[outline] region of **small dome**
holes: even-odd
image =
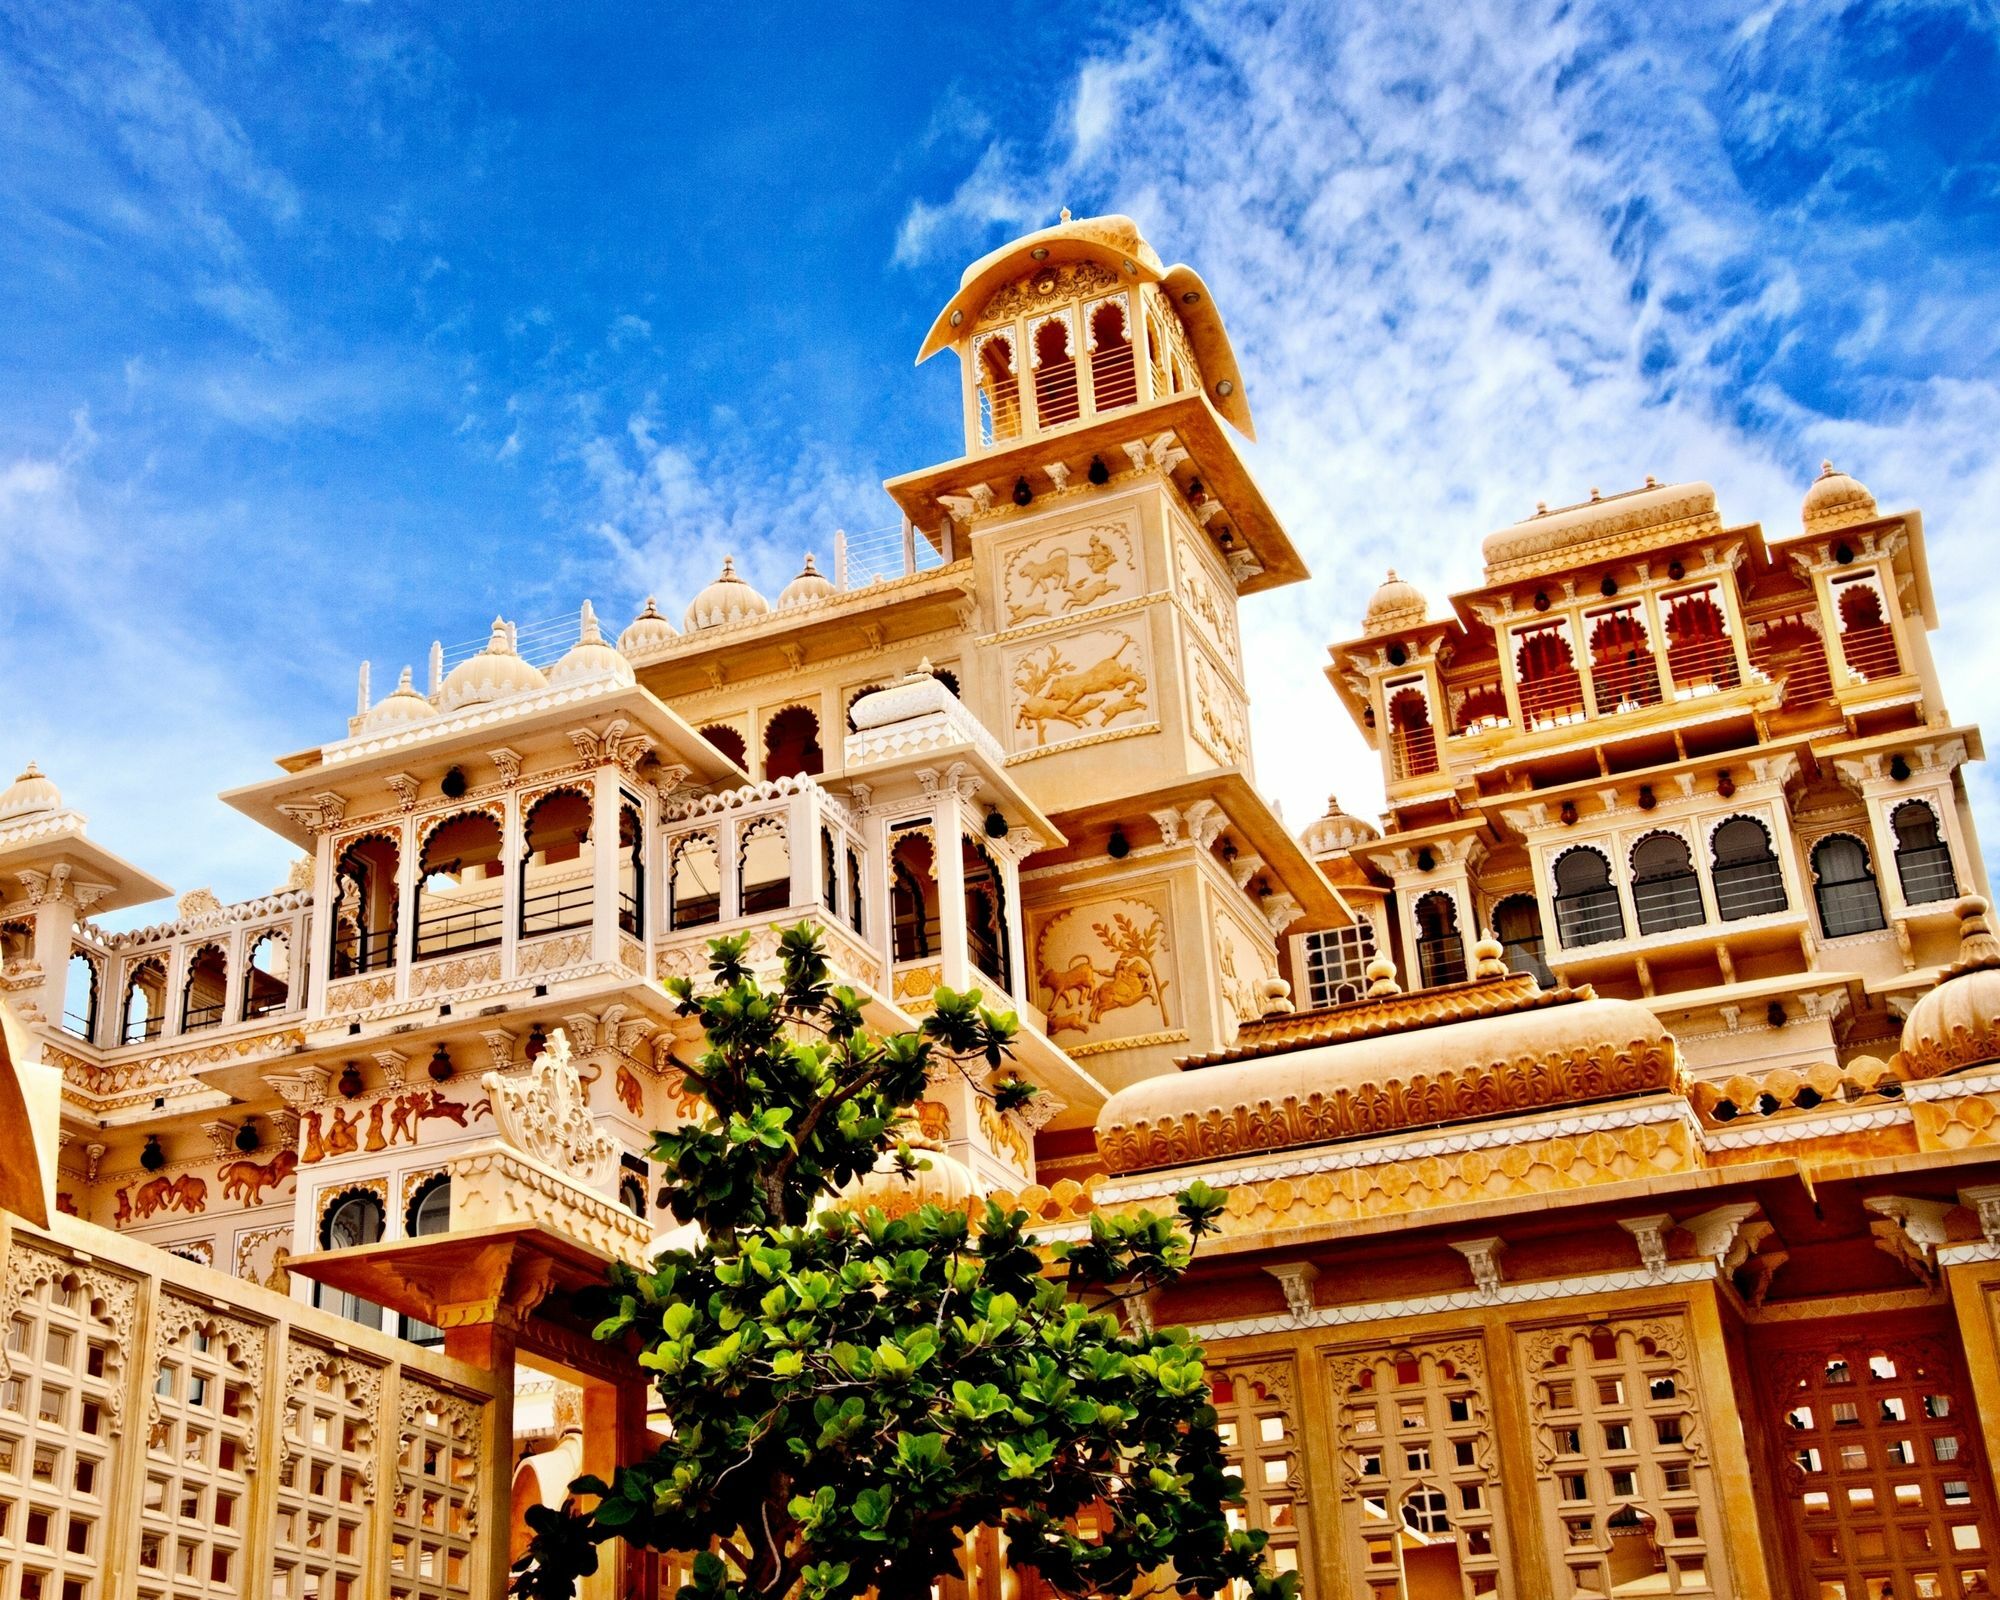
[[[1958,962],[1942,974],[1936,986],[1919,998],[1907,1016],[1902,1033],[1902,1052],[1906,1077],[1917,1080],[2000,1060],[2000,940],[1995,939],[1987,917],[1988,902],[1980,896],[1967,896],[1957,903],[1961,935]]]
[[[1306,825],[1300,835],[1301,842],[1308,851],[1317,854],[1331,854],[1376,841],[1381,837],[1379,829],[1364,820],[1356,818],[1345,812],[1336,796],[1329,795],[1325,814]]]
[[[679,636],[678,631],[657,609],[654,598],[649,595],[643,608],[619,637],[618,650],[627,657],[643,656],[669,647]]]
[[[815,602],[831,597],[838,592],[833,583],[818,570],[814,556],[809,552],[805,558],[803,569],[781,592],[777,604],[780,610]]]
[[[547,688],[547,678],[517,653],[507,623],[496,617],[487,649],[457,664],[445,679],[440,692],[441,708],[448,711]]]
[[[983,1197],[973,1172],[961,1161],[946,1152],[937,1140],[917,1134],[907,1140],[913,1158],[929,1165],[906,1176],[900,1169],[894,1147],[881,1153],[873,1169],[848,1184],[825,1205],[860,1216],[873,1206],[892,1218],[907,1216],[926,1204],[949,1210],[966,1210]]]
[[[34,763],[30,762],[25,770],[13,783],[0,793],[0,821],[59,811],[62,807],[62,797],[56,785],[44,775]]]
[[[578,642],[548,670],[547,678],[551,684],[566,683],[588,678],[611,677],[629,685],[636,680],[632,669],[618,650],[603,640],[593,605],[586,599],[581,609]]]
[[[728,625],[766,615],[770,610],[769,602],[735,572],[733,557],[726,557],[719,577],[696,596],[687,609],[682,627],[689,632],[712,627]]]
[[[359,719],[360,731],[376,731],[423,721],[435,717],[436,710],[428,699],[413,688],[411,667],[404,666],[395,690],[371,707]]]
[[[1877,503],[1867,488],[1850,476],[1835,469],[1831,461],[1823,461],[1821,474],[1808,489],[1802,506],[1802,520],[1808,533],[1828,532],[1874,520],[1877,515]]]
[[[1425,599],[1415,586],[1400,578],[1394,570],[1390,569],[1385,580],[1376,590],[1370,600],[1364,618],[1364,631],[1369,634],[1389,632],[1423,622],[1427,607]]]

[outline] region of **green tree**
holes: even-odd
[[[882,1161],[910,1174],[924,1163],[901,1133],[932,1072],[949,1066],[984,1084],[1004,1110],[1036,1092],[1003,1071],[1016,1021],[944,988],[919,1032],[878,1037],[864,1028],[857,994],[831,985],[817,932],[807,924],[783,933],[781,983],[768,989],[750,974],[741,936],[711,944],[711,985],[668,984],[682,1015],[701,1020],[708,1047],[687,1076],[711,1110],[701,1123],[655,1136],[668,1206],[703,1236],[697,1249],[663,1252],[645,1273],[616,1266],[599,1340],[634,1342],[671,1419],[672,1437],[647,1460],[576,1487],[599,1498],[589,1513],[532,1508],[533,1545],[517,1567],[517,1594],[566,1600],[609,1536],[665,1551],[698,1552],[683,1600],[847,1600],[873,1587],[887,1600],[927,1600],[934,1578],[957,1573],[963,1534],[985,1524],[1005,1530],[1009,1560],[1067,1596],[1128,1595],[1169,1564],[1179,1588],[1207,1595],[1240,1578],[1263,1600],[1290,1600],[1295,1580],[1264,1571],[1261,1533],[1229,1530],[1224,1509],[1243,1487],[1225,1469],[1200,1348],[1181,1330],[1129,1334],[1113,1313],[1117,1300],[1174,1281],[1221,1210],[1223,1195],[1198,1183],[1180,1194],[1176,1217],[1093,1218],[1088,1240],[1042,1248],[1027,1232],[1028,1215],[989,1204],[975,1229],[964,1213],[928,1205],[893,1220],[875,1207],[858,1216],[822,1203]],[[1089,1510],[1095,1536],[1076,1530]]]

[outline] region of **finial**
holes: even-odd
[[[1487,979],[1505,977],[1509,970],[1504,959],[1504,947],[1489,928],[1476,943],[1474,947],[1475,966],[1473,976],[1478,979]]]
[[[31,760],[24,771],[20,774],[16,782],[42,778],[44,775],[36,762]]]
[[[1384,998],[1398,995],[1403,992],[1397,978],[1395,963],[1386,953],[1382,953],[1369,963],[1366,972],[1368,983],[1366,993],[1368,998]]]
[[[815,556],[813,552],[809,551],[805,554],[801,576],[810,575],[815,576],[819,575],[817,569]]]
[[[406,664],[401,670],[395,692],[401,694],[414,694],[412,668]]]
[[[644,606],[638,615],[640,619],[663,619],[657,609],[655,598],[650,595],[646,598]]]
[[[602,637],[597,617],[590,599],[586,599],[582,604],[580,618],[579,644],[602,644]]]
[[[1833,475],[1836,470],[1830,459],[1823,459],[1821,475],[1823,477]]]
[[[1600,489],[1596,486],[1591,486],[1589,493],[1589,498],[1592,503],[1600,502],[1602,497]]]
[[[1989,903],[1983,896],[1969,895],[1957,900],[1954,909],[1960,920],[1959,966],[2000,964],[2000,939],[1995,938],[1988,916]]]
[[[1072,220],[1072,214],[1068,206],[1063,206],[1060,211],[1060,219],[1061,223],[1066,224]]]
[[[1385,582],[1391,583],[1399,581],[1397,571],[1392,567],[1386,568],[1386,575]]]
[[[487,653],[500,654],[507,653],[509,648],[507,623],[497,614],[493,621],[489,641],[486,649]]]
[[[1645,478],[1645,487],[1649,489],[1658,488],[1658,481],[1654,474],[1648,473]]]
[[[1535,515],[1539,517],[1547,514],[1548,508],[1546,499],[1536,501]]]
[[[740,581],[734,567],[733,554],[726,554],[721,573],[718,581]]]

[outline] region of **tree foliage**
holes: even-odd
[[[1261,1533],[1229,1530],[1224,1509],[1242,1490],[1224,1464],[1200,1348],[1182,1331],[1128,1333],[1114,1312],[1118,1300],[1175,1280],[1220,1211],[1223,1195],[1196,1183],[1178,1197],[1177,1217],[1093,1218],[1088,1239],[1044,1248],[1027,1233],[1028,1215],[988,1204],[981,1219],[927,1205],[894,1219],[875,1207],[857,1216],[823,1203],[886,1158],[907,1173],[923,1162],[900,1134],[932,1071],[963,1070],[1006,1108],[1036,1092],[1003,1071],[1016,1022],[944,988],[920,1031],[878,1038],[863,1027],[860,998],[831,984],[817,934],[808,924],[783,934],[781,983],[768,989],[747,970],[743,937],[713,941],[710,985],[668,984],[682,1015],[701,1021],[708,1047],[687,1075],[710,1109],[703,1122],[655,1136],[666,1175],[663,1202],[701,1233],[698,1248],[663,1252],[644,1273],[617,1266],[598,1339],[634,1343],[671,1420],[672,1436],[647,1460],[575,1487],[598,1501],[588,1513],[531,1508],[532,1546],[517,1568],[516,1593],[566,1600],[609,1536],[696,1556],[682,1600],[848,1600],[873,1587],[889,1600],[927,1600],[934,1578],[957,1573],[963,1535],[984,1524],[1006,1531],[1008,1559],[1066,1595],[1127,1595],[1169,1565],[1178,1588],[1207,1595],[1240,1578],[1263,1600],[1290,1600],[1294,1579],[1264,1572]]]

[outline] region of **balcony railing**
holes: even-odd
[[[337,944],[333,956],[331,977],[340,979],[387,968],[393,964],[395,957],[395,931],[392,927],[369,931]]]
[[[1719,918],[1728,921],[1783,912],[1788,906],[1781,870],[1775,858],[1715,865],[1711,873]]]
[[[1842,650],[1848,668],[1861,679],[1871,681],[1897,676],[1902,670],[1893,630],[1886,622],[1852,629],[1841,635]]]
[[[1598,888],[1555,897],[1554,905],[1559,942],[1566,948],[1572,949],[1621,939],[1624,935],[1622,912],[1616,891],[1609,888]]]
[[[1958,887],[1949,849],[1945,844],[1899,849],[1895,856],[1905,901],[1910,904],[1927,904],[1957,898]]]
[[[534,937],[591,926],[594,913],[594,887],[587,883],[557,887],[527,895],[523,901],[521,931],[523,937]]]
[[[1632,886],[1635,913],[1640,935],[1651,935],[1699,925],[1706,920],[1698,876],[1690,871],[1634,879]]]
[[[1629,655],[1595,663],[1592,670],[1595,703],[1599,716],[1659,704],[1662,698],[1658,665],[1651,653],[1635,651]]]
[[[1579,721],[1584,717],[1585,707],[1581,676],[1573,669],[1540,678],[1522,681],[1518,690],[1523,720],[1530,729],[1543,729]]]
[[[629,890],[620,890],[618,897],[618,925],[621,932],[636,938],[642,936],[642,908],[638,897]]]
[[[501,939],[503,916],[502,906],[497,902],[489,905],[449,910],[418,918],[414,958],[421,960],[440,956],[460,954],[497,945]]]
[[[1439,769],[1435,730],[1426,726],[1419,728],[1403,728],[1397,730],[1393,743],[1393,776],[1399,780],[1434,773]]]
[[[185,1008],[182,1027],[185,1032],[218,1025],[223,1018],[224,1003],[221,999],[210,1003],[189,1006]]]
[[[164,1017],[150,1017],[126,1022],[122,1031],[122,1043],[129,1045],[156,1040],[163,1035]]]
[[[1467,975],[1464,941],[1456,934],[1433,937],[1421,937],[1416,941],[1421,984],[1427,988],[1465,982]]]
[[[1668,668],[1676,699],[1687,699],[1738,687],[1740,676],[1733,642],[1725,638],[1704,638],[1670,646],[1668,653]]]

